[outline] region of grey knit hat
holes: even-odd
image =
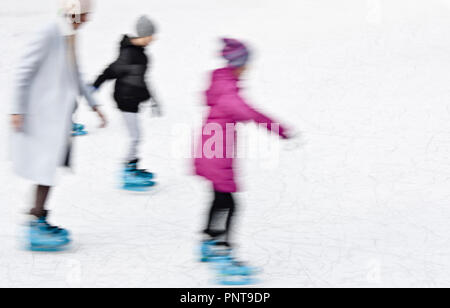
[[[137,36],[138,37],[145,37],[154,35],[156,31],[156,28],[153,22],[146,16],[141,16],[138,21],[136,26]]]

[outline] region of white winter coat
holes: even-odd
[[[24,115],[24,126],[22,132],[13,132],[12,141],[12,157],[14,169],[18,175],[41,185],[54,186],[58,167],[65,165],[69,152],[71,136],[72,117],[78,96],[85,96],[90,106],[94,108],[96,104],[80,76],[74,55],[70,51],[68,38],[75,33],[65,21],[61,21],[52,23],[36,33],[19,65],[11,114],[19,114]]]

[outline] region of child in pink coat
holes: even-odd
[[[205,232],[207,237],[202,247],[202,260],[206,262],[213,261],[219,256],[230,255],[231,251],[229,237],[231,224],[235,208],[234,193],[238,192],[234,167],[236,136],[235,127],[236,123],[253,121],[266,126],[268,130],[272,131],[284,139],[288,138],[285,128],[253,108],[241,97],[238,83],[241,75],[245,72],[249,56],[249,51],[243,43],[233,39],[224,39],[225,46],[222,52],[223,56],[229,64],[224,68],[213,71],[211,84],[206,93],[207,103],[209,107],[209,112],[202,130],[201,147],[196,154],[195,164],[196,174],[205,178],[211,182],[214,193],[214,200],[211,207]]]

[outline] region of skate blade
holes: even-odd
[[[258,275],[262,273],[262,270],[257,269],[241,270],[235,269],[237,270],[231,270],[225,271],[219,267],[215,267],[217,268],[215,269],[219,271],[221,275],[228,276],[237,276],[248,277]]]
[[[228,258],[220,257],[201,257],[200,262],[203,263],[208,263],[217,268],[217,269],[221,269],[220,268],[221,263],[228,260]]]
[[[154,182],[154,181],[156,178],[156,174],[151,174],[153,175],[143,176],[141,177],[144,178],[146,180]]]
[[[58,246],[47,246],[41,245],[43,246],[29,245],[27,248],[26,246],[26,250],[33,252],[61,252],[69,250],[71,245],[69,243],[66,244]]]
[[[73,127],[73,131],[84,131],[86,127],[84,124],[74,124]]]
[[[224,275],[233,275],[250,276],[254,276],[259,275],[263,273],[263,271],[261,268],[251,267],[252,268],[248,268],[245,270],[241,270],[237,269],[235,270],[231,270],[229,273],[225,272]],[[220,268],[219,266],[219,270],[221,270]]]
[[[84,136],[88,135],[88,132],[82,131],[78,132],[74,132],[72,133],[72,137]]]
[[[219,285],[228,286],[245,286],[258,284],[258,280],[252,277],[242,276],[222,276],[224,277],[220,277],[216,280]]]
[[[156,185],[156,183],[151,184],[153,185],[142,186],[134,185],[126,185],[126,184],[121,187],[121,189],[132,192],[149,192],[153,190],[153,189]]]

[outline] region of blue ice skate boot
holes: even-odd
[[[211,263],[217,273],[217,283],[230,286],[249,285],[257,283],[257,280],[253,277],[261,271],[256,268],[248,266],[241,262],[235,260],[232,255],[232,249],[225,244],[214,240],[205,240],[201,246],[201,261]]]
[[[201,247],[201,262],[204,262],[213,263],[225,260],[229,260],[231,257],[231,249],[225,245],[221,245],[218,241],[214,240],[206,240],[202,242]]]
[[[149,180],[153,180],[155,177],[154,173],[148,171],[144,169],[138,169],[138,165],[139,161],[138,159],[131,161],[127,164],[127,168],[130,170],[134,171],[138,177]]]
[[[55,226],[51,226],[47,221],[45,217],[33,219],[29,224],[28,234],[28,249],[32,251],[38,251],[47,252],[60,251],[65,250],[70,243],[70,235],[68,231]]]
[[[231,257],[227,259],[218,260],[220,261],[216,262],[217,266],[216,268],[219,270],[219,274],[221,275],[230,276],[250,276],[259,274],[261,271],[258,269],[254,267],[249,266],[242,262],[236,260]]]
[[[72,128],[72,136],[74,137],[79,136],[83,136],[88,134],[89,133],[85,130],[85,126],[83,124],[73,123]]]
[[[73,131],[81,131],[85,129],[85,125],[77,123],[73,123],[73,128],[72,126]]]
[[[129,162],[125,167],[123,174],[123,189],[131,191],[142,192],[148,191],[151,188],[157,184],[152,180],[154,175],[143,175],[142,171],[137,169],[137,162]]]
[[[257,279],[252,276],[244,275],[245,276],[239,275],[224,275],[219,273],[219,274],[216,280],[216,283],[220,285],[227,286],[245,286],[254,285],[258,283],[259,282]]]
[[[233,249],[229,247],[226,243],[222,243],[218,241],[214,240],[206,240],[202,242],[201,249],[201,261],[204,262],[212,263],[219,269],[222,274],[229,275],[254,275],[259,273],[260,271],[256,268],[248,266],[243,263],[236,260],[233,256]]]
[[[207,240],[202,242],[201,249],[201,262],[213,263],[217,269],[220,269],[221,273],[229,275],[254,275],[260,272],[257,268],[247,266],[243,263],[235,260],[232,254],[233,250],[224,243],[219,242],[215,240]]]
[[[261,272],[258,268],[252,267],[245,264],[236,260],[231,256],[228,258],[223,258],[217,261],[215,264],[218,276],[217,277],[217,282],[222,285],[229,286],[254,285],[258,282],[254,277]]]

